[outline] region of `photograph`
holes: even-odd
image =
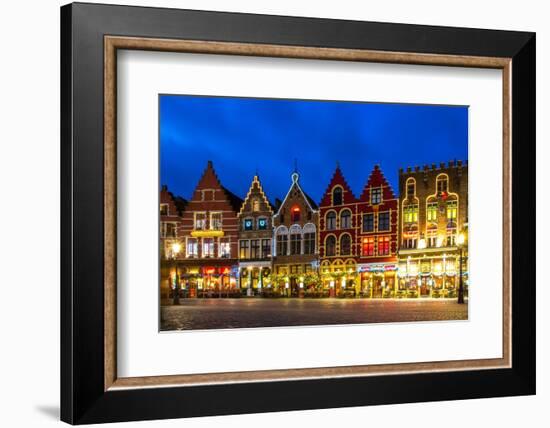
[[[159,304],[160,331],[307,326],[375,323],[457,321],[468,320],[468,106],[212,96],[161,93],[158,98],[160,178],[159,185],[159,285]]]

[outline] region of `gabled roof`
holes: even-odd
[[[235,212],[239,212],[240,209],[243,203],[243,199],[242,199],[226,188],[222,186],[222,188],[226,194],[231,205]]]
[[[275,208],[268,198],[264,191],[259,178],[258,174],[255,174],[252,181],[247,194],[241,206],[239,212],[239,216],[245,209],[245,208],[253,194],[260,194],[267,209],[262,211],[270,211],[272,216]]]
[[[383,200],[396,199],[396,197],[391,186],[383,174],[382,170],[380,169],[379,165],[375,165],[369,176],[368,180],[363,189],[363,191],[360,197],[361,201],[370,201],[370,189],[374,187],[383,187]]]
[[[356,202],[357,200],[351,188],[348,184],[340,168],[338,163],[334,172],[330,182],[321,200],[320,206],[332,206],[332,192],[334,187],[338,186],[342,187],[344,191],[343,196],[343,200],[344,204],[348,204]]]
[[[275,215],[278,216],[280,212],[281,208],[285,203],[292,190],[295,188],[297,188],[304,198],[309,208],[313,211],[318,211],[318,206],[315,202],[310,196],[305,193],[299,184],[299,174],[295,171],[291,176],[293,182],[283,200],[279,206]]]

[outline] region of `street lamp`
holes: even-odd
[[[463,274],[463,250],[465,242],[465,235],[462,233],[460,233],[457,239],[457,242],[459,250],[459,278],[458,301],[459,304],[464,304],[464,297]]]
[[[174,261],[175,265],[175,283],[173,299],[173,304],[175,305],[179,305],[179,279],[177,261],[177,256],[181,250],[181,246],[179,243],[175,242],[176,243],[173,243],[171,248],[172,250],[172,257]]]

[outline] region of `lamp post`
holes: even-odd
[[[459,250],[459,277],[458,300],[458,304],[464,304],[464,297],[463,274],[463,249],[465,241],[465,237],[462,232],[458,237],[457,242]]]
[[[177,256],[179,253],[181,249],[181,245],[177,242],[172,244],[172,257],[174,261],[175,265],[175,282],[173,300],[173,304],[175,305],[179,305],[179,279],[177,261]]]

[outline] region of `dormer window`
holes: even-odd
[[[440,195],[448,192],[448,177],[445,175],[441,175],[437,177],[436,182],[437,193]]]

